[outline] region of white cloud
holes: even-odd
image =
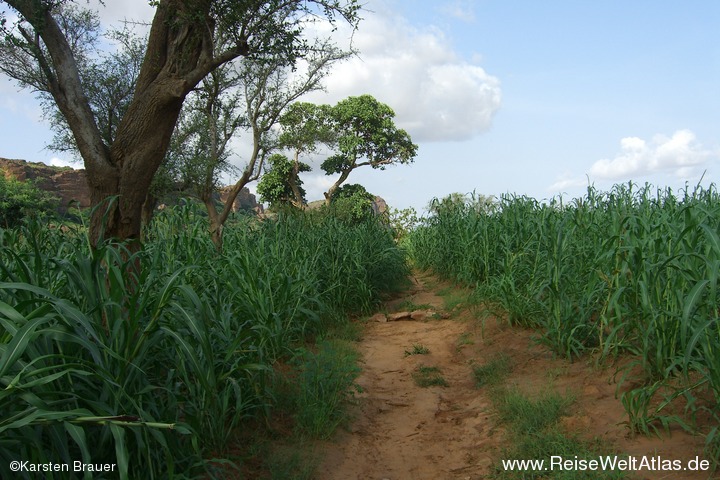
[[[40,123],[43,119],[43,115],[42,110],[35,98],[35,95],[29,90],[24,90],[15,84],[15,81],[1,75],[0,80],[0,111],[5,111],[9,113],[7,116],[11,118],[15,116],[20,115],[29,120]]]
[[[482,68],[459,57],[440,30],[433,27],[416,28],[394,13],[384,12],[367,14],[353,38],[353,46],[359,50],[359,56],[336,66],[326,80],[328,94],[311,94],[307,101],[333,103],[349,96],[369,94],[393,108],[396,114],[396,124],[408,131],[414,141],[458,141],[470,139],[490,128],[493,116],[501,105],[500,81]],[[339,38],[350,36],[346,30],[339,29]]]
[[[302,176],[303,187],[306,191],[306,198],[310,201],[316,200],[324,198],[324,193],[333,185],[336,180],[336,176],[312,175]],[[347,183],[353,183],[351,179]]]
[[[617,180],[630,178],[637,175],[644,175],[656,173],[669,173],[681,178],[691,175],[694,171],[713,157],[717,157],[718,153],[708,149],[696,141],[696,136],[689,130],[678,130],[670,137],[661,134],[656,135],[648,142],[637,137],[628,137],[621,140],[621,151],[613,159],[603,159],[596,162],[591,166],[589,173],[592,178]]]
[[[654,135],[649,141],[638,137],[625,137],[620,140],[620,151],[614,158],[598,160],[590,166],[587,175],[581,176],[565,172],[547,190],[553,193],[585,186],[599,182],[603,185],[618,181],[655,182],[679,185],[683,182],[699,181],[704,170],[712,169],[720,159],[720,150],[707,148],[697,141],[695,134],[688,129],[675,131],[670,137],[660,134]]]

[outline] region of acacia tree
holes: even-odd
[[[391,164],[407,164],[412,162],[417,153],[417,145],[413,144],[410,136],[405,130],[397,128],[394,123],[394,111],[388,106],[379,102],[369,94],[356,97],[350,97],[339,102],[329,110],[329,124],[334,136],[332,147],[336,152],[322,163],[321,168],[328,174],[341,174],[325,194],[326,204],[330,204],[331,200],[341,184],[345,182],[352,171],[363,166],[370,166],[374,169],[384,169]]]
[[[99,51],[97,59],[92,60],[88,54],[81,55],[83,61],[77,64],[88,102],[104,144],[109,145],[113,144],[118,126],[132,100],[136,82],[143,60],[147,39],[137,35],[127,25],[121,30],[111,30],[105,34],[106,38],[118,46],[114,51],[102,51],[96,43],[97,39],[96,33],[100,26],[97,12],[82,10],[68,4],[61,9],[58,15],[63,25],[71,26],[74,32],[86,32],[82,47],[76,45],[73,50],[86,52],[91,49]],[[73,134],[65,118],[58,108],[52,96],[45,92],[39,91],[45,118],[49,120],[54,136],[48,148],[55,151],[69,153],[76,159],[82,159]],[[143,225],[149,223],[157,202],[157,197],[172,189],[172,181],[166,172],[157,171],[153,179],[152,185],[143,205],[142,220]]]
[[[300,155],[317,152],[320,145],[324,145],[336,152],[324,161],[320,167],[329,175],[337,173],[341,175],[325,194],[326,204],[330,204],[340,188],[354,169],[367,165],[377,169],[385,169],[388,165],[412,163],[417,153],[417,148],[406,131],[396,127],[393,120],[395,115],[392,109],[368,94],[357,97],[350,97],[333,106],[299,102],[292,104],[279,120],[283,130],[279,138],[279,146],[293,151],[293,169],[286,172],[288,165],[279,161],[284,174],[273,176],[273,191],[285,193],[285,189],[292,191],[299,180],[299,173],[310,169],[301,170]],[[294,205],[302,205],[301,196],[295,191]]]
[[[115,195],[118,200],[95,210],[90,222],[90,239],[95,246],[104,235],[120,239],[140,239],[142,207],[154,175],[164,158],[185,98],[210,72],[240,57],[280,57],[293,64],[307,53],[310,47],[303,36],[308,19],[323,17],[333,22],[339,17],[356,26],[359,7],[357,0],[272,0],[268,1],[194,0],[157,0],[141,70],[137,76],[132,98],[117,126],[112,144],[104,139],[88,100],[79,65],[91,59],[92,50],[84,49],[83,38],[62,22],[62,10],[70,0],[3,0],[18,16],[17,21],[9,23],[3,16],[0,63],[3,72],[23,86],[49,94],[65,119],[84,162],[93,205],[99,206]]]
[[[211,237],[217,249],[222,250],[222,230],[239,192],[249,183],[258,179],[261,175],[266,157],[280,145],[273,129],[284,110],[293,102],[306,93],[322,88],[321,82],[334,62],[347,57],[351,52],[342,52],[324,40],[315,43],[301,70],[295,69],[281,56],[257,59],[247,57],[235,65],[226,65],[217,69],[204,79],[201,87],[192,96],[193,100],[187,103],[186,121],[180,123],[175,135],[185,139],[179,143],[180,173],[205,206],[209,215]],[[216,195],[220,174],[231,169],[230,158],[233,153],[230,149],[230,141],[245,132],[250,144],[246,162],[237,181],[229,189],[224,203],[218,211]]]

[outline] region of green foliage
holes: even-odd
[[[334,197],[338,188],[355,168],[369,165],[373,168],[383,170],[389,165],[411,163],[417,154],[417,148],[406,131],[396,127],[393,120],[395,115],[393,110],[370,95],[363,95],[356,97],[349,97],[333,106],[323,105],[318,106],[306,103],[296,103],[281,120],[285,131],[280,138],[282,144],[295,150],[296,156],[303,152],[313,151],[318,144],[325,144],[334,152],[321,165],[321,169],[329,175],[339,173],[340,177],[326,194],[330,200]]]
[[[405,209],[397,209],[390,207],[388,211],[388,222],[394,233],[395,238],[399,242],[403,242],[409,233],[415,229],[419,225],[420,221],[416,210],[412,207]]]
[[[346,222],[354,223],[372,221],[376,215],[374,209],[374,201],[375,197],[371,194],[360,184],[348,184],[339,188],[331,199],[330,208],[332,214]]]
[[[246,419],[267,416],[277,407],[273,366],[282,359],[296,357],[309,338],[322,336],[347,311],[368,312],[385,290],[394,288],[407,274],[403,255],[384,228],[376,223],[348,225],[330,217],[295,215],[264,222],[241,219],[226,228],[226,252],[219,255],[205,232],[204,224],[190,206],[160,211],[148,229],[144,249],[133,253],[122,245],[107,244],[90,252],[85,232],[48,230],[35,223],[0,231],[0,304],[0,472],[0,477],[11,478],[10,460],[117,463],[120,478],[185,478],[209,474],[212,457],[226,452],[235,433]],[[316,354],[304,353],[301,371],[308,389],[304,398],[333,423],[338,420],[339,402],[355,373],[352,354],[329,340],[319,346]],[[331,364],[338,368],[331,376],[326,368]],[[334,388],[335,395],[319,395]]]
[[[369,94],[355,97],[350,97],[337,103],[329,112],[333,130],[336,136],[334,143],[338,153],[328,158],[320,167],[328,174],[342,173],[357,166],[358,160],[365,159],[372,168],[383,169],[388,165],[394,163],[410,163],[417,153],[417,145],[413,144],[407,132],[396,127],[393,120],[395,113],[389,106],[379,102]]]
[[[604,194],[591,187],[585,196],[567,204],[556,198],[544,204],[526,197],[505,196],[491,209],[476,209],[466,202],[438,202],[431,215],[408,238],[406,244],[415,264],[475,288],[475,298],[512,323],[540,328],[541,341],[563,356],[573,359],[589,351],[599,352],[602,360],[630,352],[636,360],[626,368],[641,368],[649,382],[623,395],[633,428],[650,432],[649,422],[663,427],[682,420],[663,411],[672,403],[685,402],[689,419],[705,409],[720,423],[717,411],[702,404],[699,393],[707,389],[717,403],[720,399],[720,329],[718,304],[720,260],[720,196],[715,188],[686,190],[680,196],[671,191],[631,185],[618,185]],[[720,442],[711,432],[708,436],[708,454],[717,458]]]
[[[374,201],[374,196],[367,191],[365,187],[359,184],[346,184],[339,188],[336,193],[336,199],[357,197],[357,198],[366,200],[370,202]]]
[[[277,207],[288,206],[298,203],[301,205],[306,203],[306,193],[302,186],[302,182],[297,173],[310,171],[309,165],[301,162],[295,163],[283,155],[277,154],[272,154],[267,161],[268,167],[257,185],[257,192],[260,196],[261,201],[270,203],[271,207]],[[298,193],[301,198],[296,198],[294,188]]]
[[[294,151],[298,155],[302,153],[314,153],[320,144],[331,144],[336,136],[331,127],[329,105],[318,105],[306,102],[297,102],[288,106],[279,119],[282,128],[282,132],[278,140],[281,145]]]
[[[120,478],[133,478],[141,474],[147,478],[156,478],[169,469],[191,467],[193,456],[174,459],[170,451],[182,448],[190,429],[179,420],[178,393],[174,384],[163,384],[168,372],[164,365],[175,365],[177,359],[167,354],[167,344],[162,329],[184,307],[181,303],[174,308],[169,304],[178,291],[182,269],[174,274],[132,274],[132,265],[141,258],[121,248],[103,247],[90,256],[81,237],[64,238],[35,226],[22,230],[11,246],[4,244],[3,251],[14,250],[0,266],[11,282],[0,284],[0,307],[1,337],[0,381],[3,387],[0,404],[5,420],[2,425],[4,441],[0,449],[3,473],[10,460],[20,458],[41,462],[103,461],[117,464]],[[146,286],[130,294],[136,284]]]
[[[29,181],[19,181],[13,178],[7,178],[0,171],[0,226],[7,228],[18,226],[24,218],[33,217],[40,217],[52,214],[57,205],[58,200],[50,194],[40,189],[33,183]]]
[[[463,194],[458,192],[454,192],[441,199],[434,198],[428,205],[427,210],[432,214],[438,214],[442,212],[466,208],[475,212],[488,214],[493,212],[498,206],[493,196],[486,196],[477,194],[474,192],[470,194]]]

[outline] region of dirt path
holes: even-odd
[[[636,456],[646,455],[686,461],[698,455],[702,458],[703,439],[675,431],[670,439],[629,437],[623,423],[627,418],[620,401],[615,398],[615,387],[609,381],[613,371],[599,371],[582,362],[570,363],[552,358],[552,354],[532,340],[533,332],[507,328],[492,318],[480,323],[461,305],[452,309],[450,318],[431,318],[415,321],[369,322],[360,347],[363,360],[363,372],[358,381],[363,390],[351,427],[320,447],[323,459],[315,477],[319,480],[425,480],[482,479],[487,477],[508,446],[508,435],[498,420],[488,393],[476,387],[471,368],[502,352],[511,357],[514,367],[508,381],[535,392],[550,388],[571,392],[576,400],[572,408],[573,414],[563,420],[563,426],[588,438],[600,438],[619,452]],[[419,276],[414,287],[403,297],[387,306],[389,312],[408,305],[428,305],[437,312],[448,312],[449,290],[432,277]],[[413,374],[420,365],[437,367],[448,385],[422,388],[413,380]],[[642,471],[636,478],[659,479],[708,479],[708,473]],[[415,344],[429,349],[428,354],[408,355]]]

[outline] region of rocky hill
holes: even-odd
[[[84,170],[76,170],[69,167],[56,167],[47,165],[43,163],[36,163],[19,160],[0,158],[0,171],[8,178],[14,178],[20,181],[33,180],[38,188],[49,192],[60,198],[60,204],[58,208],[61,213],[65,213],[70,206],[75,206],[79,204],[80,208],[86,208],[90,206],[90,195]]]
[[[77,170],[69,167],[55,167],[44,164],[11,159],[0,158],[0,171],[8,178],[14,178],[20,181],[33,180],[39,188],[52,193],[60,198],[59,212],[64,214],[70,206],[84,208],[88,208],[90,204],[90,194],[85,171],[81,169]],[[262,211],[262,205],[258,205],[255,196],[245,187],[238,196],[233,206],[233,211],[246,210]],[[219,194],[220,200],[226,201],[228,188],[220,190]]]
[[[233,211],[237,212],[242,210],[247,211],[254,211],[257,213],[263,213],[263,205],[258,203],[256,197],[251,193],[247,187],[245,187],[239,193],[233,205]],[[231,190],[231,186],[220,188],[219,193],[220,200],[224,203],[227,199],[229,191]]]

